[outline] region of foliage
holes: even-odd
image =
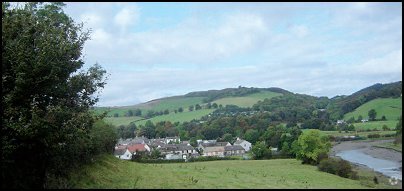
[[[377,113],[374,109],[370,109],[372,110],[369,110],[368,114],[369,118],[370,121],[374,121],[376,118]]]
[[[379,134],[370,134],[366,136],[369,138],[379,138],[382,136]]]
[[[341,159],[328,158],[328,159],[321,160],[319,164],[318,163],[318,168],[321,172],[322,171],[340,176],[345,178],[358,179],[356,172],[353,171],[352,168],[351,164],[348,161]]]
[[[264,142],[259,141],[254,145],[253,145],[251,150],[252,150],[253,159],[259,160],[262,159],[270,159],[272,155],[270,148],[268,148]]]
[[[303,161],[303,163],[314,164],[318,164],[318,157],[319,155],[324,153],[328,153],[331,147],[331,145],[329,141],[327,136],[321,136],[320,131],[318,130],[311,130],[310,132],[301,134],[297,141],[297,151],[296,155],[297,159],[299,159]]]
[[[90,161],[93,155],[103,151],[111,152],[110,146],[112,138],[116,138],[108,125],[93,124],[104,116],[94,116],[89,109],[98,101],[96,94],[100,88],[104,88],[106,71],[97,64],[85,71],[80,69],[84,63],[81,57],[81,52],[85,42],[89,37],[89,32],[82,30],[82,25],[76,23],[62,11],[63,3],[26,3],[24,7],[12,8],[9,3],[2,2],[2,9],[2,134],[2,188],[41,188],[52,187],[50,181],[63,176],[71,169],[83,163]],[[112,135],[106,136],[107,132]]]

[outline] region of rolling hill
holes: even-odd
[[[287,107],[292,109],[286,113],[297,112],[291,108],[295,104],[299,105],[299,110],[305,110],[310,113],[316,109],[326,109],[329,114],[332,121],[343,118],[347,119],[354,115],[356,119],[359,114],[366,118],[369,109],[374,107],[378,113],[378,117],[385,115],[388,121],[382,122],[375,124],[368,123],[368,127],[381,127],[385,122],[391,129],[397,118],[401,115],[401,81],[398,82],[383,84],[376,84],[362,89],[350,95],[336,96],[332,98],[322,97],[317,97],[303,94],[293,93],[280,88],[248,88],[244,87],[232,88],[228,88],[220,90],[214,90],[191,92],[184,95],[162,98],[131,106],[113,107],[98,107],[94,109],[96,113],[108,112],[106,121],[114,125],[126,125],[133,121],[138,125],[144,124],[149,119],[153,122],[168,120],[172,122],[180,122],[189,121],[193,119],[199,119],[203,116],[212,112],[216,109],[206,107],[208,103],[222,105],[235,105],[241,107],[253,107],[253,109],[264,108],[277,111],[277,108]],[[141,116],[131,117],[126,116],[129,110],[133,111],[137,109],[141,110]],[[162,113],[165,110],[169,110],[168,114],[153,115],[153,117],[147,117],[147,113],[151,111]],[[189,111],[188,107],[198,104],[203,108],[200,110]],[[180,107],[184,109],[182,113],[174,113]],[[276,99],[277,104],[273,105],[272,98]],[[363,128],[363,124],[357,123],[356,126]],[[306,100],[304,103],[298,100]],[[117,114],[120,117],[112,117]]]
[[[185,95],[162,98],[131,106],[113,107],[99,107],[95,108],[95,112],[99,114],[104,112],[108,112],[105,120],[114,125],[127,125],[133,121],[137,125],[141,125],[145,124],[147,120],[151,120],[153,123],[166,120],[173,122],[179,122],[190,121],[193,119],[198,119],[216,110],[212,108],[210,109],[205,107],[208,102],[220,104],[224,106],[227,105],[236,105],[242,107],[250,107],[254,104],[265,99],[280,96],[284,93],[289,93],[288,91],[277,88],[248,88],[241,87],[237,88],[229,88],[221,90],[212,90],[196,92],[192,92]],[[163,111],[167,109],[169,110],[169,114],[156,116],[146,119],[146,113],[149,111]],[[134,110],[139,108],[142,112],[142,116],[134,116],[132,117],[126,116],[129,110]],[[197,104],[201,105],[203,109],[199,110],[189,111],[189,106]],[[181,107],[182,107],[184,111],[175,113],[174,111]],[[112,117],[116,114],[120,117]],[[212,100],[211,102],[207,100]]]
[[[354,110],[354,111],[348,113],[344,115],[344,119],[347,120],[353,116],[356,120],[360,114],[363,118],[368,118],[368,111],[374,108],[377,113],[376,119],[380,119],[383,115],[388,119],[386,120],[398,120],[402,111],[402,99],[401,97],[399,98],[380,98],[367,102]]]
[[[357,130],[362,129],[377,129],[381,130],[384,125],[393,130],[398,122],[399,118],[402,113],[402,97],[397,98],[379,98],[369,101],[355,109],[355,110],[344,115],[344,119],[347,120],[353,116],[356,120],[360,114],[364,119],[368,118],[368,111],[374,108],[377,114],[376,119],[380,119],[383,115],[386,117],[386,121],[374,121],[363,123],[353,123]]]

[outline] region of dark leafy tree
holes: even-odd
[[[377,113],[374,109],[370,109],[372,110],[369,110],[368,114],[369,118],[370,121],[374,121],[376,119]]]
[[[76,23],[62,11],[63,3],[27,3],[21,8],[12,8],[9,3],[2,2],[2,134],[2,163],[1,167],[2,177],[2,188],[32,188],[36,189],[47,188],[62,184],[55,184],[61,176],[68,174],[69,170],[91,160],[92,156],[102,151],[112,152],[115,132],[105,123],[94,124],[105,115],[95,116],[88,111],[98,100],[96,93],[99,89],[104,87],[106,71],[97,64],[86,70],[81,69],[84,64],[81,55],[84,44],[89,37],[89,32],[83,30],[82,25]]]

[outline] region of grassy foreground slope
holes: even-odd
[[[266,98],[270,99],[273,97],[280,96],[283,94],[269,91],[261,91],[261,92],[248,95],[240,97],[229,97],[223,98],[213,101],[214,103],[221,104],[224,106],[227,105],[236,105],[240,107],[251,107],[256,103],[265,99]]]
[[[364,104],[357,108],[352,112],[350,112],[344,115],[344,119],[347,120],[352,117],[355,117],[355,119],[358,119],[358,115],[362,115],[363,119],[368,118],[368,114],[369,110],[374,109],[377,113],[376,119],[380,119],[384,114],[388,121],[397,121],[399,118],[402,112],[402,99],[401,97],[399,98],[381,98],[375,99]]]
[[[367,188],[357,181],[318,171],[315,166],[306,165],[302,165],[300,161],[294,159],[252,160],[215,161],[205,162],[184,163],[162,164],[144,164],[120,160],[111,155],[104,155],[93,164],[85,166],[71,176],[70,183],[73,188],[289,188]]]

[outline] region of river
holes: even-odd
[[[387,142],[391,142],[393,140],[379,140],[375,141],[351,141],[343,142],[334,146],[330,155],[339,157],[352,163],[366,166],[389,177],[393,177],[402,180],[402,153],[390,149],[378,148],[371,146],[373,145]]]

